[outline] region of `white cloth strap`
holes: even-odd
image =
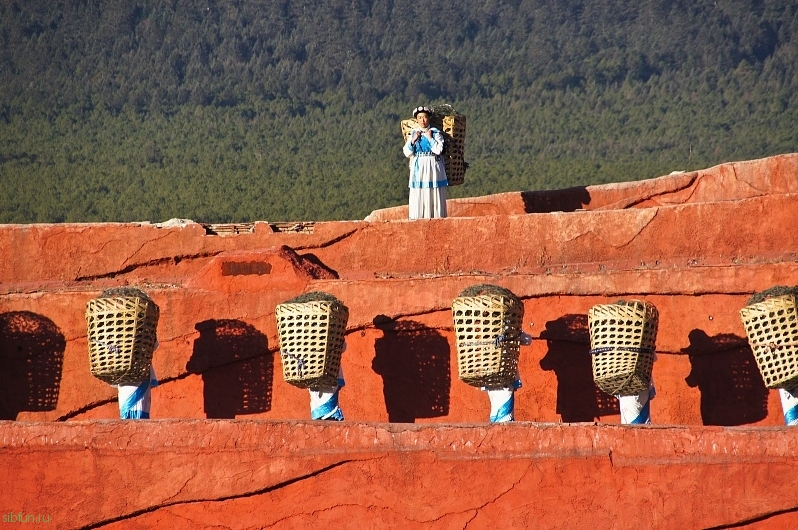
[[[621,416],[621,424],[651,424],[650,404],[650,400],[655,396],[656,392],[652,382],[649,388],[642,391],[637,395],[627,396],[618,396]]]
[[[118,385],[118,397],[121,419],[150,419],[151,395],[151,388],[157,386],[158,382],[153,367],[150,365],[150,373],[148,378],[141,382],[134,385]]]

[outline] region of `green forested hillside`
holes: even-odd
[[[206,222],[353,219],[406,201],[407,172],[398,124],[418,104],[447,102],[468,116],[466,185],[450,188],[450,196],[470,196],[514,190],[547,189],[642,178],[798,150],[798,5],[790,1],[644,1],[633,4],[620,0],[461,1],[407,2],[384,0],[249,1],[229,0],[86,0],[82,1],[0,0],[0,222],[165,220],[177,216]]]

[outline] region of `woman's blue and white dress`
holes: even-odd
[[[442,153],[444,142],[441,132],[435,128],[430,128],[432,135],[431,139],[422,134],[415,144],[410,144],[415,131],[425,131],[417,127],[411,134],[403,149],[404,155],[410,159],[409,165],[410,171],[409,186],[410,190],[409,203],[409,219],[446,217],[446,189],[448,185]]]

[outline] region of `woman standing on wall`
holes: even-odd
[[[413,116],[417,123],[417,127],[413,129],[403,149],[404,155],[410,159],[409,198],[409,219],[430,218],[441,218],[447,216],[446,203],[446,188],[448,184],[442,155],[444,143],[443,134],[437,129],[430,126],[431,110],[427,107],[416,107],[413,112]]]

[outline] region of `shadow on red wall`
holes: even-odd
[[[23,411],[38,412],[55,410],[58,401],[64,354],[66,343],[64,336],[51,319],[35,313],[26,311],[0,313],[0,419],[15,420],[18,414]]]
[[[690,387],[697,387],[701,394],[700,408],[703,424],[724,426],[743,425],[759,421],[767,417],[767,402],[769,392],[763,381],[747,339],[733,334],[722,334],[710,337],[703,330],[695,329],[689,333],[690,346],[681,351],[688,354],[691,365],[691,372],[685,380]]]
[[[372,365],[372,370],[383,378],[383,390],[389,422],[412,423],[418,418],[430,418],[446,416],[449,412],[451,380],[450,359],[450,347],[445,337],[437,331],[414,321],[395,321],[383,316],[379,316],[374,319],[374,324],[384,332],[384,336],[375,341],[375,355]]]
[[[188,372],[201,375],[204,383],[204,408],[207,418],[224,418],[231,419],[238,415],[261,413],[271,410],[274,364],[273,353],[269,352],[266,336],[250,325],[238,320],[226,319],[216,320],[212,319],[194,325],[200,334],[194,344],[194,351],[186,366]]]
[[[559,211],[566,212],[572,212],[583,208],[591,202],[591,197],[585,186],[559,190],[526,191],[521,193],[521,197],[523,201],[525,213],[547,213]]]
[[[540,360],[540,366],[543,370],[554,371],[558,382],[556,412],[560,414],[563,422],[591,422],[603,416],[618,415],[619,411],[617,399],[601,391],[594,383],[590,353],[590,343],[587,314],[568,314],[547,323],[545,329],[539,336],[547,341],[549,352]]]

